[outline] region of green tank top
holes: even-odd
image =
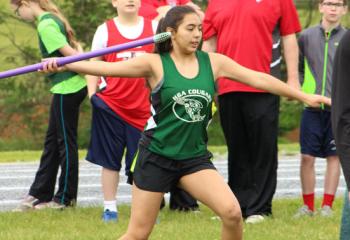
[[[199,71],[196,77],[189,79],[183,76],[178,72],[174,63],[169,53],[161,54],[164,75],[162,80],[158,86],[152,91],[151,98],[151,116],[148,121],[141,139],[140,143],[152,152],[165,157],[176,160],[182,160],[202,156],[207,154],[207,133],[206,129],[211,116],[211,109],[213,97],[215,93],[215,85],[210,60],[208,54],[197,50],[196,55],[199,65]]]

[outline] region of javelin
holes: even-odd
[[[109,47],[93,51],[75,55],[63,57],[57,59],[57,65],[62,66],[70,63],[84,60],[96,57],[101,56],[115,52],[121,51],[132,48],[149,44],[155,43],[159,43],[165,41],[170,38],[171,34],[170,32],[165,32],[158,34],[151,37],[145,38],[130,42]],[[42,70],[45,62],[35,64],[26,66],[10,70],[2,72],[0,72],[0,79],[11,77],[31,72],[36,72],[34,71]]]

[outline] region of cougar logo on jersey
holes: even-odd
[[[203,104],[199,101],[195,99],[187,98],[183,97],[185,98],[181,98],[177,99],[176,103],[181,106],[184,106],[186,112],[190,118],[193,122],[196,122],[204,120],[205,116],[201,116],[201,111],[203,108]],[[175,115],[179,118],[181,119],[182,118],[177,115],[176,111],[174,111]],[[182,119],[182,120],[187,121],[189,120]],[[175,103],[173,108],[176,106]]]
[[[205,113],[207,108],[211,101],[211,96],[203,90],[199,90],[191,89],[186,92],[184,91],[176,94],[173,98],[174,102],[173,107],[173,111],[176,117],[181,120],[187,122],[196,122],[203,121],[206,117]]]

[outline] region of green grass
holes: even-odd
[[[29,162],[38,161],[40,158],[42,152],[40,151],[0,151],[0,163],[24,162]],[[296,143],[283,143],[279,144],[279,150],[280,154],[285,155],[293,155],[298,154],[299,150],[299,145]],[[209,146],[209,150],[216,156],[220,155],[224,155],[228,152],[226,146]],[[82,159],[86,156],[86,150],[79,150],[79,158]]]
[[[279,151],[279,155],[291,156],[296,155],[300,153],[300,147],[299,143],[289,143],[285,142],[287,143],[279,143],[278,147]]]
[[[120,216],[120,221],[116,224],[105,224],[100,221],[100,215],[103,208],[79,208],[60,211],[49,210],[24,213],[0,213],[0,240],[42,240],[46,239],[55,240],[82,240],[97,239],[102,240],[116,239],[124,233],[128,224],[130,208],[124,205],[119,207]],[[341,202],[338,198],[334,207],[336,211],[334,216],[330,218],[324,218],[317,216],[312,218],[294,219],[292,217],[299,205],[301,200],[284,199],[286,200],[275,200],[273,205],[274,209],[274,217],[260,224],[244,226],[244,240],[326,240],[337,239],[339,230]],[[183,240],[211,240],[220,239],[220,221],[210,219],[215,215],[207,208],[201,205],[201,212],[196,214],[192,213],[185,213],[173,212],[166,209],[161,212],[160,219],[160,223],[156,225],[150,239]]]
[[[29,162],[38,161],[40,158],[42,152],[40,151],[3,151],[1,152],[0,153],[0,163],[22,162]],[[87,150],[79,150],[79,155],[80,159],[84,158],[86,155]]]

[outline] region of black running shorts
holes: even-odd
[[[139,151],[137,156],[134,161],[136,161],[135,166],[133,173],[133,180],[135,185],[139,188],[143,190],[155,192],[169,192],[173,187],[177,185],[181,177],[206,169],[216,169],[211,160],[212,159],[212,155],[209,151],[206,155],[185,160],[175,160],[164,157],[154,153],[142,146],[139,146]]]

